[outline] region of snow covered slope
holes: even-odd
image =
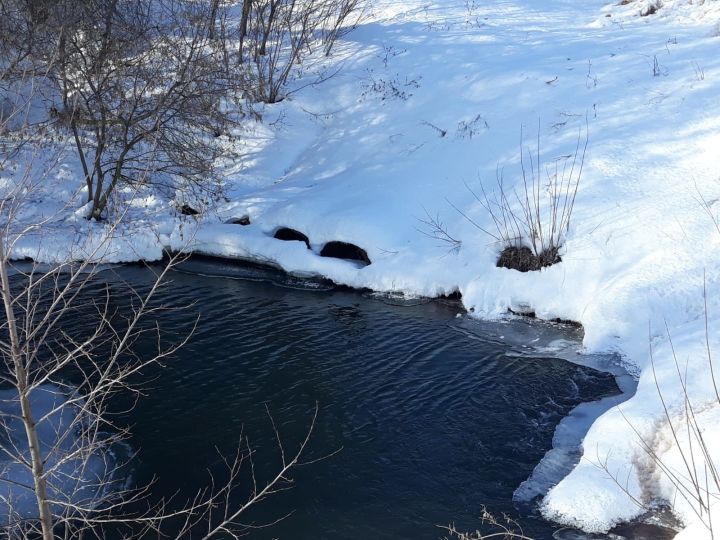
[[[720,403],[712,383],[705,334],[704,287],[706,283],[710,351],[720,353],[720,232],[714,221],[720,199],[720,0],[666,0],[655,13],[645,16],[657,2],[640,0],[621,5],[595,0],[411,0],[407,2],[376,1],[360,27],[338,44],[339,73],[323,84],[306,87],[279,104],[256,109],[264,122],[247,128],[245,163],[228,165],[227,201],[209,205],[201,218],[177,216],[166,199],[154,194],[135,195],[122,233],[103,254],[106,260],[158,259],[164,245],[222,256],[262,260],[299,274],[317,273],[348,285],[409,294],[438,295],[460,290],[465,306],[480,317],[498,317],[512,309],[532,309],[540,317],[570,319],[583,323],[588,351],[619,350],[640,377],[636,396],[597,419],[584,440],[584,460],[544,498],[543,511],[549,518],[591,531],[604,531],[643,512],[639,503],[670,502],[688,528],[685,538],[710,537],[707,513],[693,499],[689,460],[705,486],[705,458],[720,464]],[[490,218],[466,187],[493,189],[498,168],[509,186],[520,181],[521,132],[533,152],[538,135],[544,164],[571,153],[588,123],[589,149],[561,264],[529,274],[494,267],[500,247],[453,207],[484,228],[493,228]],[[81,201],[37,234],[26,237],[16,248],[17,255],[45,261],[91,252],[104,231],[81,218]],[[23,216],[27,221],[59,211],[82,184],[71,158],[65,157],[43,195]],[[318,256],[323,244],[337,239],[365,248],[373,263],[366,267]],[[702,456],[696,440],[688,443],[685,386],[711,456]],[[304,232],[312,246],[272,239],[275,229],[285,226]],[[457,245],[428,237],[427,215],[440,220]],[[709,503],[717,501],[719,487],[708,477]],[[246,226],[225,223],[247,214],[252,223]],[[655,369],[649,369],[652,343]]]

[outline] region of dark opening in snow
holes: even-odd
[[[200,212],[197,210],[186,204],[184,204],[180,209],[180,213],[183,215],[187,215],[191,216],[198,215]]]
[[[366,265],[372,264],[365,250],[353,244],[339,241],[332,241],[325,244],[320,253],[321,256],[358,261]]]
[[[277,230],[274,235],[274,238],[285,241],[301,241],[305,243],[308,249],[310,248],[309,238],[304,234],[296,230],[286,227],[282,227]]]
[[[245,226],[250,225],[251,223],[249,216],[245,215],[242,216],[238,218],[233,218],[225,222],[228,224],[235,224]]]
[[[640,16],[644,17],[656,14],[660,6],[659,3],[655,3],[651,4],[641,11]]]

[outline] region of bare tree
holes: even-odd
[[[238,49],[231,66],[241,80],[244,93],[255,101],[273,103],[281,101],[293,90],[287,87],[298,67],[304,64],[312,54],[320,51],[329,56],[336,41],[356,27],[363,13],[364,2],[356,0],[245,0],[242,5],[242,14],[237,33]],[[310,74],[311,85],[325,80],[335,73],[321,73]]]
[[[247,0],[240,4],[232,1],[158,0],[0,0],[0,68],[7,80],[32,78],[33,84],[43,88],[49,121],[70,134],[85,180],[89,219],[108,219],[107,205],[119,186],[144,182],[174,190],[179,188],[199,190],[208,196],[218,195],[216,167],[219,157],[233,155],[230,128],[243,115],[244,100],[273,103],[284,99],[292,90],[285,88],[296,73],[307,70],[306,60],[317,50],[329,55],[335,41],[355,26],[362,11],[359,0]],[[310,85],[322,81],[334,73],[311,74]]]
[[[112,411],[113,400],[121,393],[137,394],[146,369],[168,359],[188,340],[195,328],[187,328],[172,342],[159,324],[160,314],[169,309],[153,301],[159,289],[169,286],[168,274],[183,255],[177,254],[155,269],[155,280],[144,291],[125,284],[114,288],[103,282],[97,265],[120,236],[123,215],[94,227],[104,235],[101,241],[81,247],[56,266],[12,262],[17,244],[42,231],[58,216],[47,216],[41,221],[27,221],[22,214],[49,171],[27,165],[11,182],[5,182],[0,193],[0,299],[4,316],[0,317],[0,530],[7,538],[104,538],[107,530],[120,527],[125,538],[191,535],[202,538],[237,536],[248,530],[238,519],[249,508],[289,485],[292,472],[307,444],[315,422],[314,415],[305,438],[292,452],[286,450],[276,429],[280,458],[276,474],[263,484],[255,480],[252,449],[247,437],[241,435],[237,453],[224,460],[228,468],[224,477],[211,478],[207,488],[188,501],[152,501],[150,485],[127,489],[122,474],[122,461],[116,457],[129,431]],[[249,466],[251,484],[244,499],[238,499],[242,467]],[[154,342],[156,348],[150,353],[135,349],[140,340]],[[31,163],[33,148],[23,148],[25,163]]]
[[[0,17],[24,29],[17,38],[2,38],[6,72],[42,74],[44,83],[54,90],[55,101],[49,110],[51,120],[72,134],[86,184],[90,218],[103,219],[109,199],[119,184],[132,184],[150,180],[156,184],[177,185],[178,180],[205,188],[213,176],[215,160],[225,151],[213,140],[224,134],[233,115],[221,107],[221,101],[231,90],[222,61],[222,50],[215,37],[221,1],[197,2],[186,0],[91,0],[87,2],[60,0],[41,4],[1,0]]]
[[[218,2],[186,2],[178,0],[158,0],[132,1],[110,0],[96,3],[93,10],[84,11],[70,33],[61,28],[59,64],[55,74],[62,97],[63,109],[58,118],[72,131],[87,184],[88,200],[92,202],[91,218],[102,218],[110,196],[119,182],[131,184],[142,180],[144,170],[151,170],[154,184],[179,178],[196,185],[206,183],[213,175],[215,161],[222,153],[213,139],[225,133],[230,116],[221,112],[219,101],[229,89],[213,38]]]
[[[193,537],[238,536],[250,528],[237,520],[245,511],[291,483],[290,471],[298,464],[316,421],[314,415],[306,436],[293,453],[287,453],[277,433],[280,458],[277,474],[262,485],[254,479],[253,452],[247,437],[241,435],[237,454],[226,460],[226,480],[210,479],[210,487],[189,501],[150,503],[150,486],[127,489],[119,472],[122,464],[115,456],[129,432],[118,422],[110,407],[117,393],[136,392],[144,370],[169,358],[188,340],[194,328],[189,328],[182,339],[171,344],[159,324],[158,315],[169,308],[152,302],[158,290],[169,285],[167,275],[179,259],[177,255],[158,268],[155,281],[145,292],[126,285],[119,291],[103,284],[94,265],[108,245],[102,243],[81,262],[60,264],[49,268],[30,263],[24,266],[12,263],[13,244],[34,227],[16,230],[9,219],[0,234],[0,295],[5,315],[0,326],[0,375],[9,389],[0,391],[0,463],[0,526],[10,538],[23,538],[37,534],[48,540],[56,537],[77,538],[86,535],[101,539],[107,527],[126,527],[126,537],[136,538],[164,534],[175,538],[192,532]],[[250,466],[252,484],[249,495],[240,503],[237,498],[242,468]],[[153,338],[157,346],[152,354],[135,353],[136,342]],[[17,197],[6,197],[0,205],[0,215],[12,218]],[[128,312],[117,307],[117,293],[126,297]],[[117,232],[113,225],[108,225],[108,240]],[[69,320],[83,320],[83,324],[68,325]]]

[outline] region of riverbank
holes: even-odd
[[[338,44],[340,72],[321,85],[309,86],[281,103],[256,109],[263,123],[247,123],[241,144],[245,161],[227,165],[228,179],[219,200],[178,192],[173,199],[152,190],[123,191],[129,210],[107,246],[107,229],[84,219],[82,180],[70,153],[63,157],[20,216],[26,224],[49,218],[44,227],[16,244],[15,255],[44,262],[82,257],[101,244],[105,261],[158,260],[166,248],[270,263],[297,275],[319,275],[346,286],[410,295],[437,296],[460,292],[465,308],[478,317],[495,318],[513,311],[534,311],[539,318],[575,320],[584,326],[586,351],[617,351],[639,379],[636,396],[596,420],[584,441],[584,460],[544,498],[543,513],[552,519],[591,531],[605,531],[644,512],[639,503],[672,502],[691,539],[708,535],[691,497],[662,472],[661,462],[687,481],[689,445],[671,432],[687,433],[686,393],[696,413],[714,464],[720,461],[719,406],[712,383],[707,349],[720,352],[720,236],[715,223],[720,190],[717,150],[720,146],[718,2],[668,1],[654,13],[643,17],[649,2],[612,5],[601,2],[495,0],[481,4],[376,2],[359,28]],[[524,273],[494,267],[501,247],[472,223],[490,229],[493,222],[467,187],[492,189],[499,169],[507,186],[520,186],[520,128],[532,153],[538,141],[544,165],[574,151],[579,132],[589,131],[589,147],[571,223],[561,251],[562,262],[538,272]],[[319,255],[329,241],[349,242],[363,248],[371,261],[370,266]],[[273,239],[278,227],[291,227],[307,236],[309,243]],[[178,210],[184,203],[201,211],[197,216],[182,216]],[[446,236],[435,234],[428,221],[440,222]],[[703,456],[697,453],[695,465],[704,481]],[[247,217],[249,225],[227,223]]]

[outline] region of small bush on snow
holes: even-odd
[[[569,228],[576,196],[582,173],[588,142],[588,132],[586,127],[585,140],[579,132],[574,153],[555,159],[549,166],[541,162],[539,134],[535,154],[528,148],[521,147],[520,163],[521,175],[518,187],[510,190],[506,185],[502,171],[498,170],[496,188],[489,193],[481,184],[480,194],[467,187],[475,198],[490,215],[493,225],[491,230],[481,226],[456,207],[454,207],[476,227],[494,239],[503,249],[496,265],[523,271],[533,271],[560,262],[560,251]]]

